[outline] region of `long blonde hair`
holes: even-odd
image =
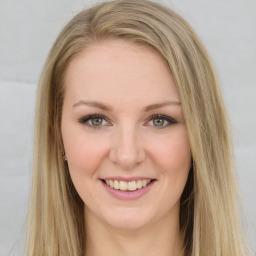
[[[189,136],[193,161],[193,165],[184,191],[181,198],[180,215],[180,229],[184,236],[184,251],[186,256],[244,256],[244,249],[237,206],[237,186],[234,178],[233,167],[231,133],[228,120],[217,80],[207,53],[199,39],[192,29],[181,17],[171,10],[157,3],[145,0],[118,0],[99,4],[92,8],[83,11],[73,18],[60,34],[53,46],[44,67],[39,84],[37,101],[34,152],[34,159],[27,243],[27,256],[49,256],[62,255],[83,256],[85,249],[85,233],[83,211],[83,203],[76,191],[71,181],[67,166],[63,160],[62,151],[62,141],[60,128],[62,107],[64,94],[63,77],[70,60],[78,54],[89,45],[110,38],[120,39],[148,46],[157,50],[167,62],[178,89]]]

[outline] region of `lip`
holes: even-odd
[[[104,187],[110,195],[118,199],[125,200],[135,200],[140,198],[150,191],[156,181],[155,179],[151,179],[153,180],[145,187],[143,187],[134,191],[127,191],[117,190],[108,186],[102,179],[101,181]],[[139,177],[133,178],[113,177],[109,177],[105,180],[109,179],[123,181],[129,181],[142,179],[146,179],[145,177],[141,178]]]
[[[126,181],[126,182],[133,181],[148,179],[153,180],[156,180],[149,177],[140,176],[132,177],[125,177],[117,176],[113,176],[111,177],[107,177],[100,179],[103,180],[111,180]]]

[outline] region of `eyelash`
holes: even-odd
[[[107,118],[105,116],[98,114],[92,114],[94,115],[89,115],[81,118],[77,121],[83,125],[85,125],[90,128],[96,129],[100,129],[102,126],[103,125],[96,126],[88,123],[90,120],[95,119],[101,119],[106,121],[109,122]],[[159,114],[157,114],[152,116],[147,119],[147,123],[155,119],[160,119],[168,122],[168,124],[163,126],[153,126],[157,129],[164,129],[164,128],[176,123],[178,122],[174,119],[165,115]],[[109,126],[111,125],[106,125]]]
[[[161,114],[157,114],[152,116],[147,120],[147,124],[148,123],[153,120],[156,119],[160,119],[164,121],[166,121],[169,123],[167,124],[166,125],[157,127],[158,126],[153,126],[157,129],[163,129],[173,124],[176,124],[177,122],[176,120],[168,116]]]
[[[88,123],[90,120],[95,119],[102,119],[106,121],[108,121],[108,120],[105,116],[97,114],[92,114],[94,115],[89,115],[81,118],[80,120],[79,118],[79,122],[83,125],[85,125],[91,128],[98,129],[102,127],[100,126],[96,126]]]

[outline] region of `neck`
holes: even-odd
[[[151,256],[155,255],[168,256],[182,256],[182,237],[179,231],[179,219],[177,215],[175,219],[169,216],[164,216],[162,220],[144,227],[137,229],[128,230],[126,229],[118,229],[101,222],[96,216],[92,215],[89,211],[85,211],[86,235],[86,256],[99,256],[103,255],[108,256],[116,255],[131,256],[129,255],[138,256],[144,255]]]

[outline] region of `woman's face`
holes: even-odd
[[[109,40],[91,46],[74,58],[69,65],[64,79],[65,93],[61,125],[64,147],[72,180],[77,191],[85,205],[85,216],[95,220],[102,224],[118,228],[133,229],[142,227],[172,218],[178,218],[179,212],[179,201],[185,185],[191,164],[191,155],[188,137],[178,93],[171,74],[163,58],[156,52],[149,48],[119,40]]]

